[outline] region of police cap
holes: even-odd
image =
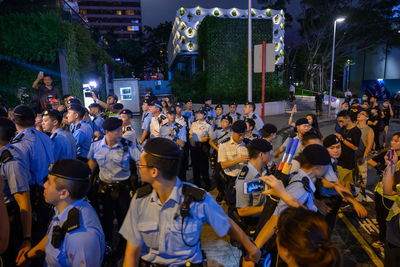
[[[176,110],[174,106],[171,106],[167,108],[167,114],[176,114]]]
[[[143,103],[145,103],[149,105],[151,101],[150,102],[149,98],[145,98],[143,101]]]
[[[249,144],[249,146],[250,146],[263,153],[264,153],[268,152],[272,150],[272,146],[269,142],[264,139],[260,138],[255,138],[257,139],[253,139]]]
[[[323,165],[323,166],[327,165],[331,163],[331,159],[329,153],[326,148],[318,144],[314,144],[307,146],[302,152],[308,161],[313,165]]]
[[[215,106],[215,111],[217,108],[221,108],[223,111],[223,105],[219,104]]]
[[[185,102],[185,104],[193,101],[191,99],[187,99]]]
[[[161,109],[163,108],[161,102],[156,99],[154,99],[154,101],[153,99],[149,105],[151,106],[155,106]]]
[[[203,115],[207,115],[207,111],[208,112],[206,108],[205,107],[201,107],[196,113],[202,113]]]
[[[48,116],[54,120],[58,120],[56,121],[61,122],[63,118],[63,114],[57,110],[45,110],[42,114],[42,116]]]
[[[49,173],[51,175],[53,175],[59,178],[66,179],[71,181],[84,182],[90,182],[89,177],[91,173],[89,166],[85,163],[79,160],[73,159],[60,159],[54,164]]]
[[[275,125],[268,123],[264,124],[264,125],[261,130],[262,137],[268,137],[269,135],[277,132],[277,127]]]
[[[230,106],[234,105],[237,106],[237,102],[233,101],[229,103],[229,107]]]
[[[255,126],[255,121],[254,120],[250,118],[246,118],[245,121],[246,122],[250,125],[249,126],[254,128]]]
[[[100,105],[97,103],[93,103],[89,105],[89,109],[92,108],[100,108]]]
[[[84,116],[85,112],[85,108],[80,105],[76,104],[71,104],[69,108],[68,109],[68,110],[72,110],[76,112],[82,117]]]
[[[255,103],[253,102],[246,102],[245,105],[251,105],[253,107],[253,111],[255,111],[256,107]]]
[[[70,104],[74,104],[81,105],[82,104],[80,100],[80,99],[73,97],[75,98],[71,98],[70,101],[69,99],[67,103]]]
[[[305,118],[301,118],[297,120],[295,124],[297,126],[299,126],[305,124],[309,124],[309,121]]]
[[[145,152],[157,158],[171,160],[177,160],[180,158],[181,152],[177,144],[171,140],[165,138],[159,137],[148,140],[143,148]]]
[[[205,98],[205,102],[206,101],[212,100],[212,97],[210,96],[206,96]]]
[[[226,114],[221,117],[221,121],[224,120],[224,119],[229,121],[229,123],[232,123],[233,120],[231,116],[227,114]]]
[[[127,109],[123,109],[121,112],[121,116],[123,114],[128,115],[132,117],[133,116],[133,112],[131,110]]]
[[[106,118],[103,123],[102,128],[107,131],[113,131],[117,129],[122,126],[122,120],[121,120],[116,117],[108,117],[110,118]]]
[[[241,133],[245,133],[247,129],[247,126],[244,120],[237,120],[232,126],[232,130],[233,132],[241,134]]]
[[[123,104],[119,103],[116,103],[111,107],[115,110],[122,110],[124,108]]]
[[[328,136],[324,139],[323,143],[324,147],[328,148],[333,145],[340,143],[340,140],[336,135],[332,134]]]
[[[17,116],[21,118],[21,119],[28,120],[35,120],[36,115],[34,111],[34,110],[29,107],[25,105],[18,105],[18,106],[14,108],[13,112],[13,116]]]
[[[184,104],[181,102],[176,102],[175,105],[175,107],[178,107],[183,108]]]

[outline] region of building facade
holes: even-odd
[[[121,0],[117,1],[111,0],[81,0],[78,2],[79,6],[79,11],[81,15],[88,23],[90,27],[98,30],[102,34],[111,33],[115,35],[117,39],[135,39],[137,35],[142,29],[142,17],[140,0]]]

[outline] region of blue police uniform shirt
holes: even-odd
[[[208,192],[205,198],[202,202],[192,202],[190,205],[190,216],[185,218],[184,222],[183,233],[186,243],[191,244],[197,244],[192,247],[186,246],[182,239],[182,218],[179,213],[180,207],[183,200],[182,187],[182,183],[178,177],[176,183],[167,201],[162,205],[155,190],[146,196],[139,198],[133,197],[131,201],[130,207],[119,233],[133,245],[141,248],[141,258],[146,261],[170,266],[185,265],[186,262],[197,263],[202,263],[202,254],[199,240],[202,227],[204,222],[209,223],[216,233],[221,237],[227,234],[230,228],[230,222],[229,218]]]
[[[86,158],[89,150],[90,148],[91,142],[93,135],[93,131],[91,127],[86,123],[82,120],[75,125],[72,123],[70,126],[71,133],[73,134],[76,143],[77,151],[77,156],[84,158]]]
[[[105,138],[103,138],[96,142],[92,143],[91,147],[87,157],[90,160],[95,160],[99,167],[99,176],[100,180],[106,183],[112,183],[118,181],[123,181],[128,179],[131,175],[129,161],[132,158],[136,162],[138,162],[141,153],[134,143],[129,141],[124,138],[125,142],[130,142],[131,144],[129,147],[127,143],[124,147],[121,141],[111,147],[106,144]]]
[[[212,109],[207,112],[207,117],[209,117],[213,119],[216,118],[216,114],[214,109],[210,108]]]
[[[59,133],[63,131],[60,127],[51,134],[50,138],[52,141],[53,152],[55,161],[62,159],[75,158],[74,149],[71,145],[67,138],[61,134]]]
[[[334,170],[332,165],[330,164],[329,164],[325,173],[322,177],[324,178],[328,181],[333,183],[337,183],[338,181],[338,174],[336,169],[336,171]],[[321,194],[326,197],[330,197],[338,195],[337,191],[333,188],[329,188],[323,187],[321,189]],[[331,159],[332,164],[337,164],[337,160],[332,158]]]
[[[176,122],[170,125],[169,123],[168,123],[161,125],[160,130],[160,136],[158,137],[163,137],[172,140],[175,138],[176,138],[184,142],[188,141],[187,140],[186,135],[186,128],[184,127],[180,124]],[[171,134],[171,129],[173,132],[172,136]]]
[[[226,113],[226,115],[228,115],[232,117],[232,123],[234,123],[236,121],[241,119],[241,114],[236,112],[233,114],[232,115],[230,112]]]
[[[268,175],[265,169],[262,170],[262,175],[260,175],[254,166],[249,162],[247,165],[248,171],[245,177],[241,177],[241,173],[240,172],[235,182],[236,194],[236,207],[239,208],[254,207],[264,205],[266,198],[262,193],[244,194],[244,183],[251,181],[256,180],[262,176]]]
[[[101,266],[105,248],[105,237],[98,217],[96,212],[86,199],[80,199],[70,205],[59,214],[57,209],[55,207],[55,215],[52,220],[48,229],[47,235],[47,239],[45,247],[45,266],[57,267],[60,266]],[[57,225],[61,226],[67,220],[68,212],[75,207],[79,210],[79,215],[80,227],[76,229],[66,233],[64,239],[59,248],[55,248],[51,243],[52,237],[52,228]]]
[[[31,179],[31,175],[27,167],[29,166],[25,163],[24,158],[22,151],[10,144],[8,144],[0,148],[0,156],[4,150],[8,150],[13,158],[4,163],[1,163],[0,168],[0,179],[4,179],[4,192],[5,202],[8,203],[15,200],[13,196],[14,194],[30,190],[29,183]]]
[[[16,135],[11,143],[16,147],[20,149],[24,157],[28,167],[31,174],[31,178],[30,184],[37,184],[43,186],[43,179],[48,175],[49,171],[48,169],[51,163],[54,163],[54,156],[52,146],[52,142],[49,137],[45,134],[38,131],[32,126],[23,130]]]
[[[218,146],[222,143],[227,142],[231,137],[232,133],[230,128],[226,130],[225,130],[221,128],[218,128],[212,133],[210,138],[214,141],[214,143]]]
[[[216,116],[214,122],[214,130],[218,128],[221,128],[221,123],[222,115],[218,116]]]
[[[141,128],[144,132],[144,130],[148,132],[150,132],[150,125],[152,117],[153,117],[151,113],[150,112],[149,110],[148,112],[144,113],[142,119],[142,124]]]
[[[194,122],[196,118],[194,117],[196,117],[193,110],[188,111],[186,110],[182,112],[182,115],[188,118],[188,120],[192,123]]]
[[[102,127],[104,120],[100,114],[96,115],[92,120],[92,124],[93,132],[97,132],[96,131],[100,132],[101,135],[104,136],[104,131]]]
[[[87,121],[84,122],[87,123],[92,129],[94,132],[94,127],[92,119],[89,117],[88,117]]]
[[[58,133],[66,138],[70,146],[73,151],[73,158],[77,157],[76,156],[77,151],[75,138],[73,136],[70,132],[62,129],[63,130],[59,130]]]
[[[318,211],[316,207],[313,200],[313,194],[316,189],[313,183],[306,173],[303,170],[299,169],[297,173],[291,178],[289,183],[287,187],[286,186],[286,191],[294,197],[298,202],[302,204],[307,208],[314,211]],[[286,203],[281,200],[279,200],[278,204],[273,214],[274,215],[279,215],[288,207]],[[310,191],[312,192],[307,192],[304,187],[302,181],[301,183],[303,177],[307,177],[309,183]]]

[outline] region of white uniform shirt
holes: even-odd
[[[192,135],[192,139],[196,142],[200,142],[201,139],[207,136],[211,136],[213,131],[212,126],[207,122],[203,120],[204,121],[196,121],[192,123],[190,130],[190,134]]]
[[[161,125],[168,123],[168,121],[167,117],[163,114],[158,114],[160,115],[156,117],[152,117],[150,125],[150,138],[154,138],[159,137],[159,133]]]
[[[237,143],[233,141],[232,137],[231,136],[230,140],[224,143],[220,144],[218,154],[218,162],[220,163],[234,160],[244,155],[248,155],[248,151],[244,143],[237,144]],[[239,163],[228,168],[224,169],[225,174],[236,177],[246,163]]]

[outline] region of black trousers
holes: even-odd
[[[400,106],[393,106],[393,110],[394,114],[393,118],[397,118],[398,120],[400,113]]]
[[[98,190],[96,208],[102,225],[106,240],[107,243],[111,248],[113,243],[114,224],[114,219],[117,219],[118,230],[121,226],[128,210],[131,199],[130,192],[131,194],[131,186],[130,181],[125,181],[117,184],[108,184],[100,182]],[[124,242],[122,237],[119,237],[119,242],[117,248],[119,251],[120,249],[124,250],[123,246]]]
[[[383,243],[385,243],[386,239],[386,219],[388,215],[389,211],[393,204],[393,201],[383,197],[375,191],[374,195],[375,205],[376,216],[379,228],[379,240]]]
[[[3,262],[3,266],[15,266],[15,261],[19,251],[21,245],[23,241],[23,231],[20,217],[20,213],[18,204],[14,201],[6,205],[9,219],[10,233],[9,244],[7,249],[4,254],[1,255]],[[33,247],[36,244],[32,244]]]
[[[387,267],[396,267],[400,266],[400,247],[397,247],[387,242],[386,241],[384,248],[385,257],[384,262],[384,266]]]
[[[221,167],[220,163],[217,162],[217,159],[215,163],[214,174],[214,180],[215,180],[218,191],[223,195],[225,195],[225,186],[227,183],[227,182],[223,174],[223,171]]]
[[[196,142],[195,146],[191,148],[191,154],[193,173],[193,183],[199,187],[203,187],[202,184],[202,180],[205,184],[204,189],[209,190],[211,186],[211,183],[209,175],[209,156],[208,158],[209,147],[208,143],[204,143]]]
[[[178,176],[182,181],[186,181],[186,173],[188,166],[188,157],[189,155],[187,147],[186,149],[186,143],[185,146],[182,151],[181,154],[179,170]]]

